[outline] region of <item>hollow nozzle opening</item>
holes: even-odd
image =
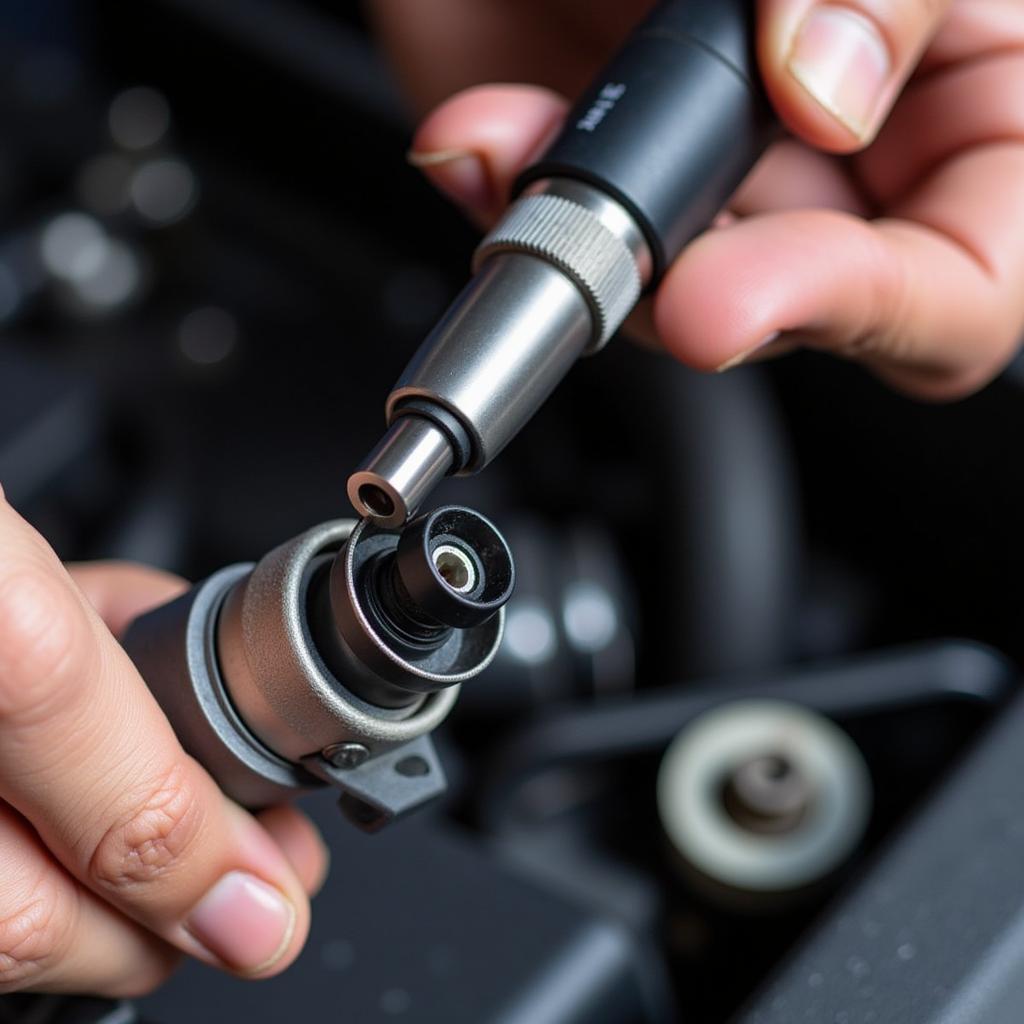
[[[395,502],[383,488],[373,483],[366,482],[357,488],[357,498],[367,513],[375,517],[386,519],[395,514]]]
[[[451,469],[454,463],[452,447],[445,434],[424,417],[407,414],[396,420],[359,469],[350,476],[347,488],[349,499],[360,516],[370,518],[380,526],[391,529],[402,527],[424,500]]]
[[[459,593],[469,593],[476,587],[477,573],[473,559],[458,547],[451,544],[442,544],[433,550],[433,561],[439,575],[449,587]]]
[[[395,557],[395,566],[401,587],[412,603],[431,619],[452,628],[468,628],[485,622],[496,614],[510,597],[514,584],[514,568],[511,553],[501,534],[485,517],[467,508],[447,505],[408,524],[399,541]]]

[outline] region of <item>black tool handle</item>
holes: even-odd
[[[652,285],[687,242],[706,228],[779,131],[779,124],[761,87],[754,49],[754,13],[752,0],[669,0],[658,5],[632,35],[571,111],[565,129],[537,164],[524,171],[517,183],[517,191],[539,178],[560,177],[580,179],[603,190],[630,211],[648,241],[654,266]]]

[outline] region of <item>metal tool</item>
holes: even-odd
[[[448,506],[421,517],[400,532],[344,519],[317,526],[275,549],[257,563],[226,567],[173,601],[136,619],[123,642],[185,747],[235,800],[251,808],[275,803],[327,782],[342,790],[341,807],[359,827],[371,831],[444,791],[445,776],[428,735],[452,709],[460,684],[479,674],[496,654],[503,630],[503,607],[514,587],[514,565],[504,538],[486,518],[466,508]]]
[[[687,242],[705,229],[778,132],[777,122],[759,84],[753,50],[753,10],[749,0],[674,0],[659,5],[594,82],[570,114],[565,129],[543,157],[518,178],[516,201],[475,252],[475,275],[424,342],[387,399],[388,432],[348,482],[348,496],[359,513],[391,527],[403,524],[444,476],[477,473],[521,430],[580,355],[597,352],[610,339],[646,289],[653,287]]]

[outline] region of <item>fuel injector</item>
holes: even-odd
[[[471,509],[447,505],[412,521],[399,531],[364,521],[341,520],[322,524],[279,546],[256,563],[223,568],[175,600],[134,620],[123,643],[187,751],[204,765],[228,796],[248,807],[268,806],[325,783],[340,789],[342,810],[359,826],[370,832],[444,791],[446,780],[429,735],[452,709],[460,684],[479,674],[496,654],[503,630],[504,608],[514,586],[514,565],[507,544],[492,523]]]
[[[388,431],[348,482],[348,496],[359,513],[391,527],[405,522],[444,476],[473,474],[487,465],[527,422],[579,357],[604,347],[645,290],[652,289],[687,242],[705,229],[780,130],[760,85],[753,48],[752,0],[669,0],[658,5],[581,97],[556,142],[516,181],[517,200],[475,251],[475,274],[421,346],[386,400]]]

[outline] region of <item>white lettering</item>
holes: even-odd
[[[607,114],[626,91],[627,85],[620,83],[608,83],[601,88],[595,101],[581,119],[576,122],[576,129],[585,131],[593,132],[603,120]]]

